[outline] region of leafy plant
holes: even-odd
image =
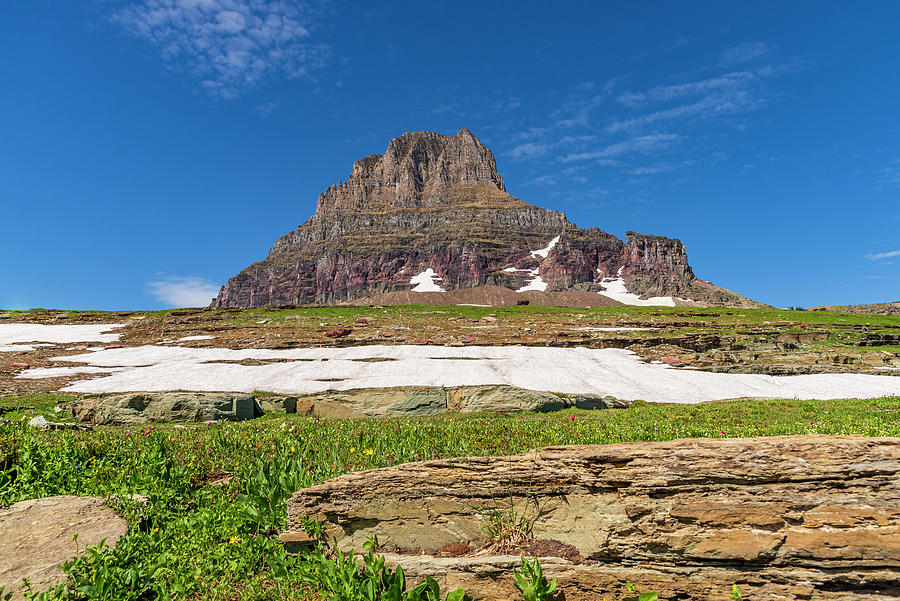
[[[631,595],[625,598],[625,601],[657,601],[658,597],[658,592],[646,592],[642,593],[638,592],[633,584],[627,581],[626,586]]]
[[[536,557],[530,561],[523,557],[521,560],[521,572],[514,568],[513,573],[516,588],[523,594],[523,601],[547,601],[556,590],[558,581],[554,578],[549,584],[544,576],[539,562]]]
[[[730,596],[728,597],[733,601],[740,601],[742,598],[741,594],[737,585],[733,583],[732,588],[732,592]]]
[[[377,538],[373,536],[366,540],[365,548],[367,552],[362,557],[362,567],[353,551],[345,555],[338,551],[329,559],[321,549],[306,557],[305,573],[300,577],[315,587],[317,594],[330,601],[442,601],[439,584],[430,576],[415,586],[407,589],[405,576],[402,567],[398,566],[394,572],[387,566],[384,557],[375,554],[378,544]],[[472,601],[471,597],[462,589],[457,589],[446,596],[443,601]]]

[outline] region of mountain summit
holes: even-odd
[[[393,139],[383,155],[374,154],[356,161],[346,182],[337,183],[318,196],[316,214],[295,230],[279,238],[264,260],[249,266],[228,281],[212,304],[216,307],[250,307],[343,302],[379,294],[379,302],[390,302],[391,294],[408,302],[435,302],[434,293],[490,286],[502,289],[503,304],[514,303],[517,295],[540,302],[535,293],[581,291],[576,304],[587,304],[596,294],[597,304],[685,304],[752,306],[756,303],[694,277],[680,240],[628,232],[625,241],[596,228],[581,229],[569,222],[563,213],[536,207],[508,194],[493,155],[469,130],[463,129],[451,137],[432,132],[410,132]]]

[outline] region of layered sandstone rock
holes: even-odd
[[[319,196],[316,213],[296,230],[279,238],[264,261],[253,264],[228,281],[212,304],[217,307],[273,306],[349,301],[381,293],[412,290],[411,278],[431,268],[444,290],[466,289],[490,285],[516,290],[525,286],[539,274],[549,291],[578,290],[602,291],[601,279],[621,273],[633,293],[647,295],[676,295],[710,304],[751,306],[752,302],[728,291],[705,284],[693,276],[681,241],[629,232],[625,242],[596,228],[579,229],[561,213],[533,206],[508,194],[491,151],[465,128],[452,137],[430,132],[407,133],[391,141],[384,155],[371,155],[356,162],[347,181],[332,186]],[[545,254],[534,253],[558,237],[558,243]]]
[[[679,440],[666,442],[547,448],[517,456],[440,460],[407,464],[343,476],[295,493],[288,503],[288,530],[300,531],[302,517],[320,519],[340,549],[359,549],[368,535],[375,534],[412,578],[431,575],[451,589],[463,586],[482,599],[516,599],[510,568],[517,558],[485,550],[462,557],[438,557],[443,549],[477,549],[489,543],[482,527],[492,510],[512,507],[531,524],[531,534],[548,549],[573,547],[577,554],[548,552],[542,563],[549,578],[558,578],[566,600],[615,598],[625,592],[625,581],[662,592],[662,598],[701,599],[726,598],[736,583],[746,597],[764,599],[888,599],[900,594],[900,439],[851,437],[789,436],[768,438]]]
[[[77,551],[104,541],[110,548],[114,548],[119,538],[128,532],[128,522],[106,505],[107,499],[100,497],[55,496],[22,501],[0,510],[0,583],[15,601],[23,599],[27,590],[22,579],[28,579],[31,593],[39,593],[67,580],[67,576],[60,569],[63,564],[75,555]],[[77,533],[77,547],[72,538]]]

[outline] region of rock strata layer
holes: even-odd
[[[288,502],[288,532],[302,530],[301,518],[321,519],[340,549],[360,549],[367,536],[374,534],[412,578],[429,574],[451,589],[462,586],[481,599],[517,599],[509,568],[518,558],[482,552],[463,557],[439,557],[442,548],[481,548],[489,542],[482,527],[492,510],[514,508],[527,517],[534,538],[574,546],[582,561],[549,556],[543,563],[547,577],[558,579],[567,600],[621,597],[627,580],[662,593],[662,598],[701,599],[726,598],[736,583],[748,599],[889,599],[900,595],[900,439],[851,437],[789,436],[740,439],[700,439],[574,447],[553,447],[510,457],[465,458],[413,463],[343,476],[295,493]]]
[[[228,281],[212,304],[216,307],[251,307],[346,302],[378,294],[413,290],[413,277],[433,277],[425,290],[460,290],[492,285],[517,290],[538,282],[549,292],[574,290],[603,292],[603,278],[623,277],[629,291],[642,296],[670,296],[691,299],[708,305],[755,306],[754,302],[695,278],[680,240],[628,232],[625,241],[596,228],[581,229],[568,221],[563,213],[536,207],[508,194],[491,151],[466,128],[449,137],[431,132],[411,132],[391,140],[384,155],[370,155],[356,162],[347,181],[333,185],[319,196],[315,214],[298,228],[278,239],[265,259],[244,269]]]

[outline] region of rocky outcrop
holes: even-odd
[[[560,395],[549,392],[534,391],[507,385],[485,385],[479,386],[445,387],[423,387],[407,386],[401,387],[357,389],[345,391],[329,390],[325,392],[291,397],[261,398],[260,405],[265,409],[279,412],[307,414],[333,418],[382,417],[429,417],[448,412],[466,413],[485,412],[493,413],[536,412],[556,411],[569,407],[588,409],[621,408],[630,406],[630,402],[588,395]]]
[[[25,588],[22,580],[27,578],[32,592],[43,592],[68,578],[59,568],[76,553],[73,535],[78,534],[77,549],[99,544],[104,539],[109,547],[114,548],[118,539],[129,531],[127,521],[105,505],[106,499],[101,497],[54,496],[19,502],[0,510],[0,583],[7,593],[12,592],[14,600],[24,599]]]
[[[580,229],[568,221],[563,213],[533,206],[508,194],[490,150],[465,128],[451,137],[429,132],[407,133],[391,141],[384,155],[371,155],[356,162],[347,181],[332,186],[319,196],[316,213],[308,221],[276,241],[267,258],[248,267],[228,281],[214,301],[214,307],[274,306],[350,301],[375,294],[411,290],[411,278],[431,268],[445,291],[492,285],[518,290],[540,275],[549,292],[574,289],[600,291],[599,281],[621,272],[634,293],[690,294],[696,282],[680,240],[629,233],[625,242],[596,228]],[[719,290],[718,295],[705,294],[711,304],[740,304],[746,301],[734,293]],[[554,238],[559,242],[544,254],[532,252],[546,248]]]
[[[540,553],[547,577],[557,579],[568,601],[621,596],[628,580],[644,590],[658,589],[663,597],[691,600],[726,598],[735,583],[746,597],[764,599],[888,599],[900,594],[900,438],[791,436],[766,438],[677,440],[665,442],[547,448],[517,456],[437,460],[349,474],[295,493],[288,502],[288,532],[302,530],[302,517],[324,521],[328,537],[342,550],[357,549],[373,533],[412,579],[431,574],[450,590],[462,586],[481,599],[517,599],[509,567],[518,560],[516,549],[493,553],[483,526],[493,513],[511,508],[526,519],[528,534],[550,552]]]
[[[88,397],[72,402],[66,407],[78,421],[99,424],[134,425],[168,422],[194,422],[218,420],[239,421],[253,418],[261,413],[252,395],[239,393],[173,392],[140,392]]]

